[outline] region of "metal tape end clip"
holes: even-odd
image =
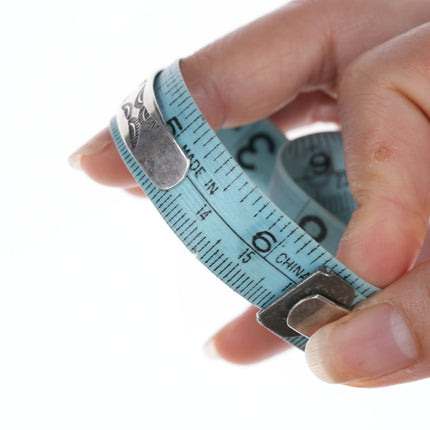
[[[137,93],[131,94],[122,106],[118,119],[122,136],[128,149],[151,182],[160,190],[168,190],[179,184],[186,176],[189,169],[190,162],[172,134],[168,128],[159,107],[155,96],[154,87],[155,79],[160,72],[157,72],[144,83]]]
[[[302,335],[308,338],[320,328],[328,323],[336,320],[349,313],[355,294],[354,288],[339,276],[326,267],[322,267],[298,284],[270,305],[258,312],[257,319],[259,323],[283,339]]]

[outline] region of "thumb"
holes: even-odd
[[[428,330],[430,323],[430,260],[416,267],[397,281],[365,302],[360,308],[334,323],[325,326],[313,335],[306,346],[306,358],[311,369],[315,374],[326,382],[341,383],[365,387],[373,387],[408,382],[430,376],[430,334]]]
[[[352,193],[358,205],[339,246],[338,257],[347,266],[373,284],[384,287],[397,279],[412,267],[423,243],[429,218],[430,152],[427,147],[430,140],[430,98],[422,96],[430,93],[430,82],[427,73],[429,61],[428,46],[430,39],[430,25],[426,24],[413,31],[393,39],[362,55],[346,69],[339,86],[339,107],[344,140],[346,165]]]

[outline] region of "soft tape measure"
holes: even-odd
[[[379,290],[356,275],[334,258],[339,240],[355,206],[346,179],[340,133],[324,133],[312,135],[291,142],[268,120],[216,133],[211,129],[194,102],[182,78],[180,64],[176,62],[144,83],[124,101],[117,115],[110,123],[111,133],[121,155],[131,173],[171,228],[191,252],[224,282],[250,302],[260,308],[257,320],[278,335],[303,350],[308,337],[321,326],[349,312],[353,307]]]

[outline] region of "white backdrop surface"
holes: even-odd
[[[0,32],[2,59],[0,87],[1,130],[0,181],[1,192],[0,233],[0,429],[235,429],[312,428],[327,429],[428,428],[428,380],[400,386],[371,390],[328,385],[317,380],[306,367],[303,354],[295,349],[257,365],[241,367],[205,357],[202,345],[221,325],[245,309],[246,304],[193,258],[177,240],[148,201],[132,197],[124,192],[100,186],[68,167],[67,156],[107,124],[123,97],[155,69],[168,64],[233,29],[283,4],[279,2],[165,0],[73,1],[22,0],[2,5]]]

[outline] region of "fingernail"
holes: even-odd
[[[216,359],[219,358],[220,358],[216,345],[215,340],[216,339],[212,338],[205,344],[204,349],[204,351],[207,357]]]
[[[70,154],[69,160],[69,164],[74,168],[78,170],[82,170],[81,161],[83,155],[92,155],[101,151],[112,141],[109,134],[104,130],[95,136],[71,155]]]
[[[348,316],[338,321],[323,327],[310,338],[306,347],[306,358],[309,366],[316,376],[329,383],[345,383],[382,376],[410,366],[416,359],[418,350],[415,340],[407,324],[400,313],[388,304],[380,304],[352,313]]]

